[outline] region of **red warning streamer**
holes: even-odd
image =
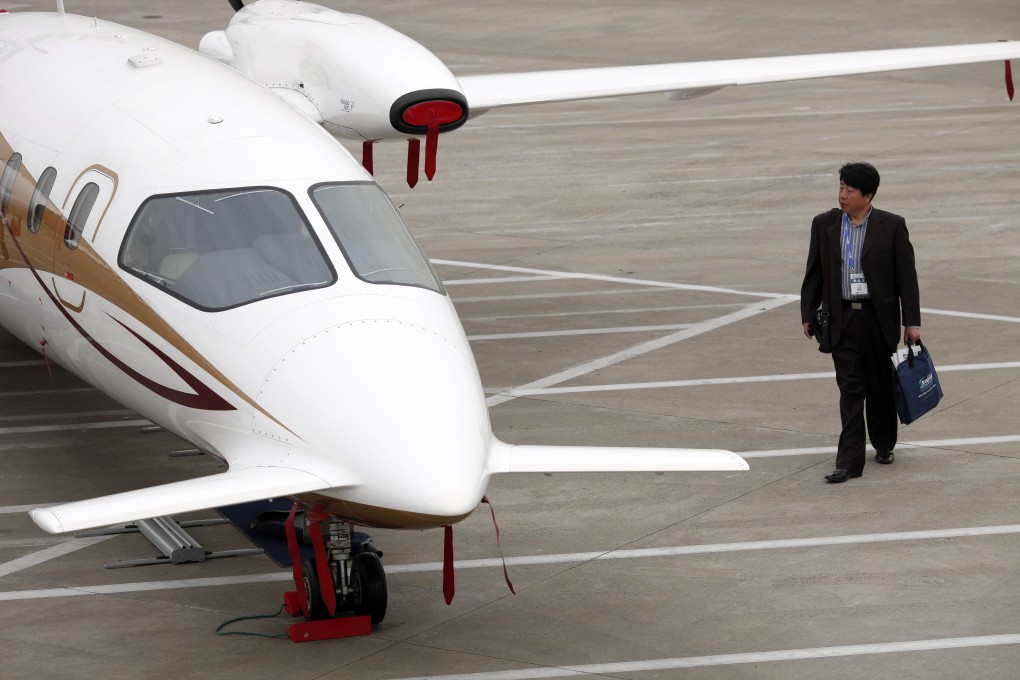
[[[444,528],[444,551],[443,574],[443,594],[447,605],[451,604],[455,594],[454,574],[453,567],[454,563],[453,542],[452,526],[446,525]]]
[[[370,175],[374,175],[373,144],[375,143],[371,141],[365,141],[363,144],[363,166]]]
[[[410,188],[415,187],[418,182],[419,177],[418,170],[420,155],[420,140],[416,139],[409,139],[407,174],[407,182]]]
[[[1010,101],[1012,101],[1014,97],[1014,85],[1012,76],[1011,61],[1007,59],[1005,62],[1005,82],[1007,94]],[[999,42],[1008,42],[1008,41],[1000,38]]]
[[[428,126],[426,138],[425,159],[425,173],[426,177],[430,182],[433,178],[436,171],[436,162],[438,143],[439,125],[436,121]]]
[[[509,577],[504,554],[502,550],[500,539],[500,532],[493,507],[487,496],[483,496],[481,502],[489,506],[491,515],[495,529],[497,544],[501,557],[505,581],[511,593],[517,595]]]

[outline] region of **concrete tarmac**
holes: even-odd
[[[437,178],[410,191],[404,183],[404,145],[378,146],[376,173],[449,286],[479,364],[496,435],[509,442],[729,448],[746,456],[752,469],[743,473],[502,476],[489,487],[516,596],[504,584],[492,520],[484,507],[455,528],[458,594],[450,607],[441,598],[442,533],[373,531],[385,554],[390,596],[388,616],[370,637],[304,644],[252,636],[217,637],[215,627],[233,617],[277,611],[289,574],[261,556],[110,570],[103,564],[155,554],[140,535],[79,539],[46,535],[24,514],[28,508],[218,472],[212,460],[167,455],[189,445],[168,433],[142,433],[143,419],[79,381],[0,330],[0,676],[15,678],[233,678],[596,677],[713,679],[1015,678],[1020,667],[1020,324],[1020,104],[1007,102],[1000,63],[730,89],[682,104],[648,96],[492,111],[440,140]],[[377,18],[431,47],[458,75],[1020,39],[1020,18],[1013,0],[957,2],[720,2],[587,0],[583,3],[324,0],[324,4]],[[924,340],[938,363],[946,397],[936,411],[902,430],[893,466],[867,465],[863,478],[828,486],[840,420],[831,362],[801,335],[797,300],[812,216],[835,205],[839,166],[849,160],[870,160],[883,174],[876,206],[905,215],[916,251],[922,294]],[[222,28],[232,12],[227,2],[64,0],[68,11],[126,23],[196,47],[203,32]],[[220,526],[191,532],[211,551],[250,547],[235,529]],[[282,618],[240,622],[232,629],[279,635],[290,621]]]

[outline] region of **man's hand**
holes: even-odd
[[[803,330],[804,334],[808,339],[812,339],[813,335],[810,329],[810,322],[803,322]]]
[[[921,339],[921,328],[904,328],[904,344],[910,345],[911,344],[918,344]]]

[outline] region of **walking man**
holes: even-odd
[[[840,396],[841,435],[839,439],[835,471],[825,477],[830,483],[841,483],[861,476],[865,463],[865,430],[875,450],[877,463],[892,464],[897,437],[897,419],[893,398],[893,376],[890,358],[901,336],[905,343],[918,343],[921,333],[919,293],[913,250],[904,218],[871,206],[881,180],[878,171],[869,163],[848,163],[839,170],[839,206],[813,218],[805,274],[801,291],[801,315],[805,337],[812,338],[810,324],[825,297],[829,302],[832,355]],[[824,280],[829,282],[827,294],[823,295]]]

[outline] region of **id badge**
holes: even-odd
[[[863,274],[855,274],[850,275],[850,293],[855,297],[868,296],[868,288],[867,283]]]

